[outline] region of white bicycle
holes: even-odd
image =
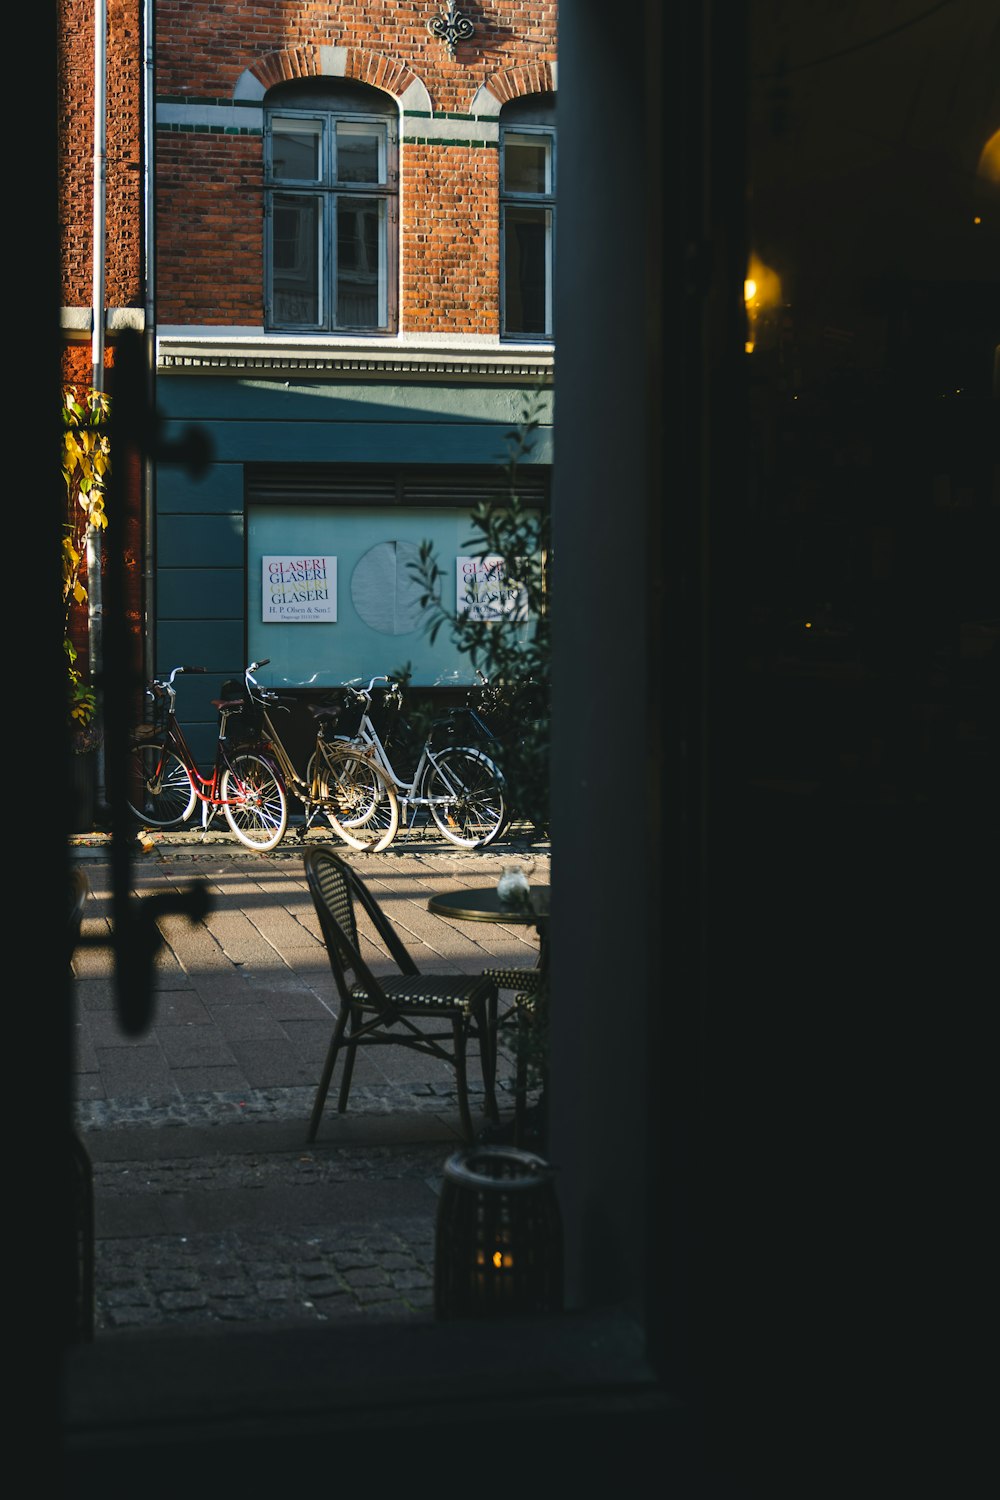
[[[476,738],[491,739],[490,733],[471,708],[453,708],[433,721],[425,738],[418,737],[402,714],[402,683],[387,676],[375,676],[364,689],[345,684],[342,690],[346,701],[333,733],[318,741],[310,770],[319,782],[319,801],[325,801],[323,758],[332,756],[340,783],[352,766],[360,784],[355,815],[329,818],[337,834],[352,848],[376,852],[388,846],[400,825],[411,826],[418,812],[425,809],[444,838],[464,849],[484,848],[506,829],[509,821],[502,772]],[[386,684],[378,707],[374,706],[374,690],[378,683]],[[371,768],[382,774],[373,778]]]

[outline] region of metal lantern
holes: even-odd
[[[560,1312],[562,1305],[563,1254],[562,1229],[552,1167],[539,1156],[511,1147],[485,1146],[456,1153],[446,1162],[437,1218],[435,1261],[435,1313],[439,1319],[515,1317]]]

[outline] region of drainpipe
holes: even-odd
[[[94,133],[92,343],[92,387],[98,391],[104,391],[105,297],[105,197],[106,175],[106,41],[107,19],[106,0],[94,0]],[[103,694],[100,677],[103,672],[101,554],[100,531],[96,528],[87,528],[88,643],[91,678],[95,685],[98,726],[103,725]],[[97,753],[97,801],[99,806],[106,804],[103,735]]]
[[[144,276],[144,325],[147,383],[147,410],[155,412],[156,331],[155,312],[155,26],[154,22],[155,0],[144,0],[143,11],[144,69],[143,114],[144,230],[145,271]],[[154,622],[156,618],[154,529],[155,523],[155,459],[146,444],[143,479],[142,554],[144,627],[143,634],[143,679],[148,682],[155,674]]]

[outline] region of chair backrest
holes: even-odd
[[[327,850],[321,849],[307,850],[304,856],[308,883],[323,926],[332,919],[336,945],[341,951],[341,961],[346,962],[358,949],[357,930],[348,870],[342,861],[333,858]]]
[[[417,968],[385,914],[363,883],[347,863],[325,844],[305,850],[303,857],[307,879],[341,998],[345,1002],[350,998],[352,974],[355,984],[362,985],[370,1001],[390,1023],[398,1013],[360,953],[355,910],[356,900],[365,910],[394,962],[403,974],[416,974]]]

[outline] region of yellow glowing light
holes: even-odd
[[[804,628],[808,630],[812,628],[812,622],[808,620],[804,622]]]
[[[983,148],[977,166],[977,176],[993,183],[1000,184],[1000,130],[997,130],[989,139]]]
[[[502,1268],[503,1262],[503,1256],[501,1251],[497,1250],[493,1254],[492,1260],[494,1267],[498,1269]]]
[[[981,225],[982,220],[980,215],[975,215],[973,221],[974,225]]]
[[[781,302],[782,290],[781,278],[773,269],[763,263],[756,254],[751,254],[744,285],[744,293],[747,303],[754,301],[762,308],[776,307]]]

